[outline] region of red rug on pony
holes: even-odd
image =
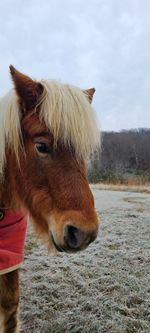
[[[12,271],[16,269],[20,266],[23,261],[24,257],[24,245],[26,232],[27,222],[27,215],[24,213],[17,212],[13,212],[7,209],[0,209],[0,274],[3,274]]]

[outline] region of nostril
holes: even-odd
[[[65,245],[67,246],[68,250],[78,250],[82,249],[86,247],[92,242],[94,241],[97,235],[98,229],[94,230],[95,231],[86,232],[79,229],[72,225],[66,225],[64,231],[64,237]]]
[[[84,241],[85,240],[85,236],[84,232],[81,231],[77,228],[71,225],[69,225],[65,227],[65,231],[64,238],[67,245],[72,249],[76,249],[80,247]]]
[[[76,247],[77,246],[78,238],[78,229],[76,227],[72,226],[68,226],[68,239],[71,245]]]

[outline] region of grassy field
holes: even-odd
[[[94,189],[106,190],[121,191],[133,192],[144,193],[150,193],[150,184],[148,184],[148,183],[144,185],[142,184],[132,184],[128,185],[124,184],[120,184],[104,183],[97,183],[99,184],[94,184],[90,186]]]
[[[24,265],[21,271],[21,277],[22,281],[21,288],[21,333],[42,333],[150,333],[150,198],[149,194],[142,193],[103,191],[95,187],[94,192],[97,209],[101,217],[101,226],[99,236],[96,241],[83,252],[73,255],[62,254],[58,256],[53,256],[47,253],[46,249],[38,240],[38,243],[34,237],[30,227],[26,244],[26,256]]]

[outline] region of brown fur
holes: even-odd
[[[5,330],[4,328],[4,333],[17,333],[18,327],[18,315],[19,295],[19,274],[18,270],[11,272],[4,275],[0,275],[0,311],[4,317],[4,324]]]
[[[26,209],[34,220],[37,231],[41,236],[46,237],[49,242],[50,246],[58,245],[58,249],[66,251],[70,250],[65,240],[65,228],[69,225],[81,230],[80,239],[80,244],[74,251],[85,248],[90,242],[94,240],[97,234],[99,222],[95,210],[93,197],[88,184],[86,173],[85,163],[82,158],[77,159],[75,154],[74,147],[67,147],[59,140],[56,147],[54,144],[54,137],[47,128],[43,120],[39,119],[39,115],[40,105],[37,105],[43,90],[41,84],[20,73],[11,67],[11,72],[18,98],[19,106],[22,115],[21,120],[21,128],[23,143],[23,147],[19,147],[19,164],[14,151],[10,147],[6,152],[6,160],[3,183],[1,187],[0,196],[0,203],[12,209]],[[18,270],[0,277],[0,298],[1,309],[5,316],[5,333],[14,333],[17,320],[17,311],[19,294],[18,275]],[[37,149],[38,142],[45,143],[49,153],[45,154],[40,153]],[[93,89],[85,91],[91,101],[94,93]]]

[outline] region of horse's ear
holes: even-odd
[[[21,103],[24,107],[24,110],[30,110],[35,107],[37,103],[39,98],[43,91],[43,86],[38,82],[33,80],[29,77],[23,74],[17,70],[11,65],[10,66],[10,71],[14,84],[16,91],[17,94]]]
[[[83,91],[87,96],[89,100],[90,103],[92,103],[93,97],[96,90],[94,89],[96,88],[91,88]]]

